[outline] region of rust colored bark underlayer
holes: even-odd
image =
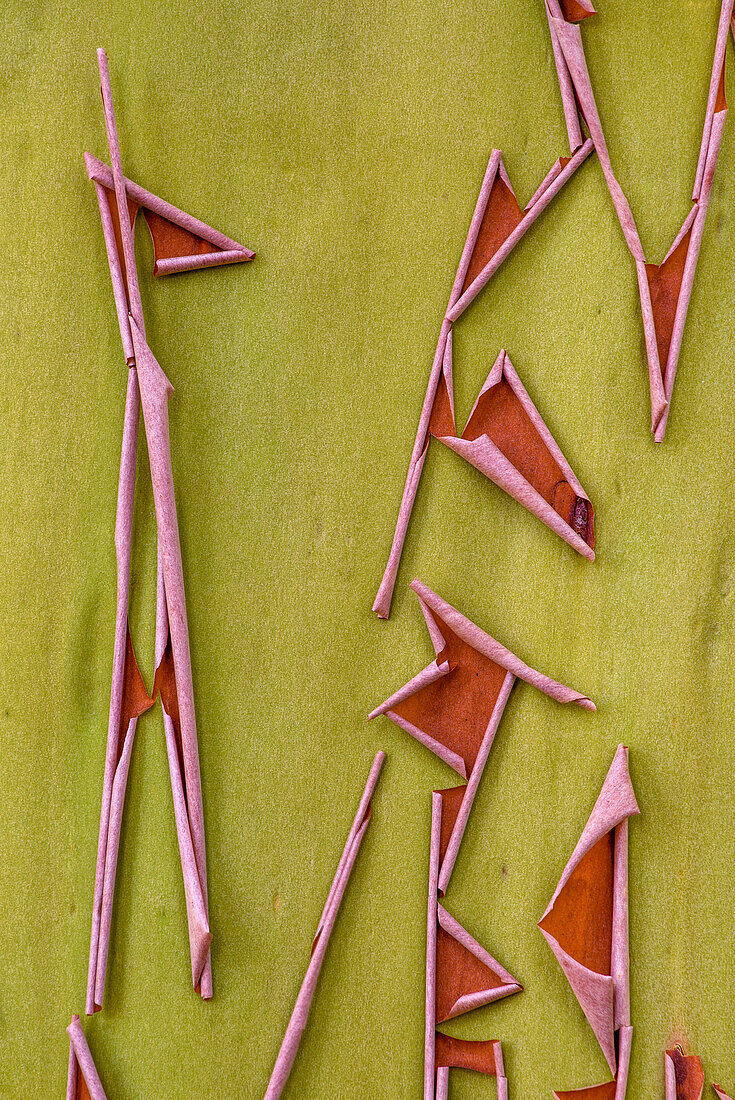
[[[75,1100],[91,1100],[91,1096],[85,1079],[82,1072],[81,1067],[77,1061],[76,1073]]]
[[[559,1091],[555,1090],[554,1094],[557,1100],[615,1100],[616,1090],[617,1086],[614,1080],[600,1085],[565,1091]]]
[[[467,789],[466,785],[460,785],[456,787],[439,791],[442,797],[442,815],[440,831],[439,864],[443,862],[454,827]]]
[[[523,219],[523,214],[514,194],[498,172],[492,185],[490,194],[462,289],[462,294],[466,291],[508,237]]]
[[[660,265],[646,264],[646,272],[651,296],[651,300],[661,372],[664,378],[676,313],[691,235],[691,227],[668,258]]]
[[[479,1041],[472,1041],[457,1039],[436,1031],[435,1060],[436,1067],[464,1068],[492,1076],[496,1075],[495,1050],[495,1040]]]
[[[144,216],[150,232],[154,247],[155,264],[161,259],[199,255],[223,251],[218,246],[200,237],[177,225],[153,211],[143,207]]]
[[[188,810],[188,797],[186,788],[185,771],[180,724],[179,708],[171,639],[169,630],[165,649],[159,665],[156,671],[154,680],[153,699],[160,692],[162,706],[171,719],[174,730],[178,761],[185,802]]]
[[[471,441],[485,435],[569,526],[589,545],[594,545],[591,510],[587,502],[572,489],[507,379],[503,377],[497,384],[487,389],[480,397],[462,435],[463,439]]]
[[[666,1052],[673,1062],[676,1082],[676,1100],[700,1100],[704,1084],[704,1073],[700,1058],[696,1055],[684,1055],[680,1048],[677,1047]]]
[[[448,435],[453,436],[456,432],[445,375],[443,370],[440,377],[428,427],[427,438],[431,435],[437,438]]]
[[[606,975],[611,975],[612,920],[613,904],[613,864],[614,830],[611,830],[584,856],[572,873],[557,898],[551,911],[540,923],[540,927],[550,934],[569,955],[582,965],[595,972]]]
[[[590,3],[586,5],[576,0],[560,0],[560,4],[564,18],[567,22],[574,23],[578,23],[590,16],[596,14]]]
[[[437,923],[436,960],[436,1023],[439,1024],[448,1019],[452,1009],[461,996],[496,988],[504,984],[503,979],[459,942]]]
[[[506,670],[475,650],[456,636],[442,620],[434,614],[434,618],[445,640],[445,647],[437,657],[439,664],[448,661],[454,666],[451,672],[393,707],[394,712],[460,756],[464,760],[468,777],[472,770],[494,707],[506,676]]]
[[[114,190],[103,187],[108,203],[112,220],[117,251],[123,277],[126,297],[129,303],[127,272],[124,253],[116,195]],[[126,195],[131,225],[134,229],[139,206],[136,202]]]
[[[123,688],[118,735],[116,766],[120,760],[129,723],[134,718],[138,717],[153,705],[153,698],[149,696],[135,657],[129,626],[128,624],[126,636],[126,648],[123,683]]]

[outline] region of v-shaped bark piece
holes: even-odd
[[[441,441],[464,458],[535,515],[586,558],[594,560],[594,515],[590,501],[522,384],[505,350],[499,354],[474,406],[461,437],[453,435],[442,436]]]
[[[679,1046],[665,1052],[665,1074],[666,1100],[701,1100],[704,1087],[704,1073],[700,1058],[696,1055],[685,1055]]]
[[[105,1093],[80,1024],[79,1016],[74,1015],[67,1030],[70,1040],[70,1048],[66,1100],[108,1100]]]
[[[451,379],[451,329],[453,323],[487,283],[518,242],[594,148],[591,139],[579,147],[571,158],[560,158],[552,167],[522,212],[519,207],[503,164],[500,150],[493,150],[486,171],[450,295],[428,383],[388,561],[372,608],[381,619],[388,617],[404,542],[424,463],[430,436],[454,435],[454,412]],[[442,430],[451,417],[451,431]]]
[[[616,1032],[630,1028],[628,964],[628,935],[627,818],[639,812],[628,771],[628,749],[620,744],[596,804],[539,926],[558,960],[598,1040],[613,1074],[617,1071]]]
[[[411,587],[419,597],[436,654],[436,660],[372,712],[370,718],[384,714],[441,758],[468,782],[462,793],[453,795],[453,804],[458,806],[456,818],[442,861],[439,879],[440,892],[446,891],[478,786],[505,706],[516,677],[525,680],[560,702],[573,702],[594,711],[594,704],[585,696],[537,672],[484,632],[420,581],[413,580]]]
[[[461,285],[461,292],[456,301],[450,304],[446,316],[452,322],[456,321],[484,287],[500,265],[555,196],[591,152],[594,144],[588,140],[569,158],[560,157],[552,167],[524,209],[520,208],[502,160],[501,152],[494,149],[483,185],[486,195],[479,228]]]
[[[139,209],[142,210],[154,244],[154,276],[252,260],[256,253],[148,191],[129,179],[123,178],[132,224]],[[89,179],[104,189],[113,222],[119,224],[112,171],[108,166],[89,153],[85,153],[85,163]]]
[[[657,442],[663,440],[709,200],[727,112],[724,90],[725,47],[733,12],[733,0],[722,0],[708,99],[692,198],[694,203],[661,266],[646,263],[632,212],[613,171],[593,93],[579,27],[573,25],[577,18],[558,0],[546,0],[547,13],[571,148],[576,148],[581,139],[577,110],[581,113],[593,141],[627,243],[636,265],[648,361],[653,433]]]
[[[719,1085],[713,1084],[713,1088],[719,1099],[720,1100],[732,1100],[724,1091]]]

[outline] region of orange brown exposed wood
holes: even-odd
[[[169,632],[165,649],[154,678],[153,699],[160,692],[162,706],[171,719],[174,731],[179,766],[184,796],[188,807],[188,799],[185,780],[185,771],[180,723],[179,707],[171,639]]]
[[[443,861],[467,788],[465,784],[438,792],[442,797],[442,813],[440,833],[439,860],[440,866]]]
[[[554,1091],[554,1096],[559,1100],[615,1100],[617,1086],[616,1081],[611,1081],[600,1085],[565,1091]]]
[[[437,658],[439,665],[447,661],[456,666],[448,675],[426,686],[392,708],[395,713],[423,731],[461,757],[465,763],[467,775],[471,773],[494,707],[506,677],[506,669],[496,664],[456,636],[438,616],[432,613],[446,644]]]
[[[612,918],[613,906],[613,860],[614,830],[599,840],[580,861],[554,902],[553,908],[540,923],[540,927],[554,938],[564,950],[578,962],[589,969],[601,974],[611,975]]]
[[[454,1038],[436,1031],[435,1058],[436,1067],[464,1068],[492,1076],[496,1074],[495,1048],[496,1040],[478,1041],[469,1041]]]
[[[154,275],[157,274],[158,261],[168,258],[201,255],[223,251],[218,246],[194,234],[151,210],[144,208],[143,213],[153,241],[155,258]]]
[[[698,1055],[684,1055],[679,1046],[666,1052],[673,1064],[676,1084],[676,1100],[700,1100],[704,1085],[704,1074],[702,1064]]]
[[[116,765],[119,761],[123,750],[125,736],[131,719],[136,718],[153,705],[153,698],[149,696],[135,657],[129,626],[128,624],[126,638],[126,649],[120,719]]]
[[[427,436],[432,435],[438,438],[443,436],[455,434],[455,426],[445,373],[442,372],[439,381],[429,422]]]
[[[573,530],[590,545],[594,546],[591,510],[587,501],[578,496],[567,480],[507,379],[503,376],[496,384],[489,387],[480,396],[462,435],[463,440],[473,441],[484,435],[494,444],[515,468]]]
[[[578,23],[592,15],[596,14],[595,9],[587,2],[580,2],[580,0],[560,0],[560,4],[564,18],[568,23]]]
[[[646,264],[646,273],[650,291],[660,366],[663,378],[666,369],[676,313],[692,231],[691,227],[674,250],[661,265]]]
[[[436,954],[436,1023],[441,1023],[450,1017],[452,1009],[460,997],[469,994],[497,988],[505,984],[504,980],[438,924],[437,931]]]
[[[466,291],[509,236],[523,219],[523,214],[512,190],[498,172],[493,183],[462,289],[462,294]]]

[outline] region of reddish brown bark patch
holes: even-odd
[[[103,187],[106,195],[112,220],[117,251],[125,285],[125,292],[129,302],[127,287],[127,274],[116,194],[114,190]],[[138,203],[134,201],[126,194],[130,223],[134,233],[135,221],[139,207]]]
[[[599,974],[611,975],[611,963],[613,895],[613,862],[614,830],[611,830],[584,856],[572,873],[557,898],[551,911],[540,923],[540,927],[552,936],[566,952],[580,964]]]
[[[154,276],[158,273],[157,269],[158,261],[162,259],[193,256],[224,251],[217,246],[192,233],[155,212],[144,207],[143,213],[150,232],[154,247]]]
[[[569,526],[590,546],[594,547],[593,515],[591,505],[573,490],[506,377],[502,377],[499,382],[481,394],[462,435],[463,439],[471,441],[485,435]]]
[[[439,663],[448,661],[456,667],[446,676],[440,678],[393,707],[394,712],[464,759],[468,777],[472,770],[493,710],[506,676],[506,670],[475,650],[456,636],[436,614],[432,613],[446,642],[445,648],[438,656]]]
[[[439,438],[443,436],[454,436],[456,432],[445,374],[442,370],[433,405],[427,434]]]
[[[676,1100],[700,1100],[704,1085],[704,1075],[701,1061],[698,1055],[684,1055],[680,1048],[676,1047],[666,1052],[673,1062],[674,1066],[676,1085]]]
[[[454,827],[467,789],[466,785],[461,785],[456,787],[440,791],[442,798],[442,815],[440,833],[439,860],[440,864],[443,862]]]
[[[91,1096],[79,1062],[77,1062],[76,1071],[76,1078],[75,1095],[74,1100],[91,1100]]]
[[[616,1088],[616,1081],[612,1081],[599,1085],[567,1091],[558,1091],[554,1090],[554,1096],[559,1100],[615,1100]]]
[[[138,717],[153,705],[153,698],[149,696],[135,657],[130,631],[128,623],[126,631],[126,648],[123,681],[123,688],[118,736],[116,765],[122,754],[125,736],[131,719]]]
[[[691,227],[668,258],[659,266],[651,264],[646,264],[646,271],[650,292],[661,373],[664,378],[676,312],[691,234]]]
[[[171,719],[174,731],[177,754],[185,801],[188,809],[188,800],[186,788],[185,773],[178,698],[170,633],[169,631],[163,655],[155,674],[153,694],[154,699],[159,692],[163,708]]]
[[[464,1068],[492,1076],[496,1074],[495,1051],[495,1041],[491,1040],[483,1041],[470,1041],[453,1038],[440,1032],[436,1032],[435,1057],[435,1065],[439,1067]]]
[[[592,15],[596,14],[590,3],[584,3],[579,0],[560,0],[560,4],[564,18],[567,22],[574,23],[578,23]]]
[[[461,293],[466,291],[509,236],[522,220],[523,214],[512,191],[498,172],[492,185],[487,205],[484,213]]]
[[[436,1024],[441,1023],[449,1018],[452,1010],[458,999],[462,996],[502,986],[504,982],[502,978],[438,924],[436,947]]]

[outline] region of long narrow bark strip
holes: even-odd
[[[205,836],[197,735],[183,569],[170,452],[168,401],[173,389],[169,381],[147,345],[135,319],[130,318],[137,365],[147,442],[169,623],[180,723],[183,761],[189,816],[199,878],[204,899],[207,905]],[[201,995],[206,999],[213,995],[207,967],[201,978]]]
[[[436,987],[437,912],[440,841],[442,814],[442,794],[434,791],[432,798],[432,809],[427,914],[425,1016],[424,1100],[434,1100],[435,1080]],[[437,1100],[439,1096],[439,1082],[437,1081]]]
[[[111,911],[114,890],[115,864],[127,773],[127,764],[115,780],[121,758],[120,739],[129,740],[131,750],[138,713],[147,708],[139,690],[135,690],[137,667],[129,638],[128,615],[133,514],[140,400],[136,367],[129,369],[122,445],[115,534],[117,582],[116,623],[106,759],[103,789],[94,895],[86,1003],[85,1010],[88,1015],[101,1008],[104,989],[109,928],[109,911],[105,934],[101,937],[103,902],[105,909]],[[117,781],[118,811],[111,827],[113,789]],[[110,860],[110,870],[106,873],[108,845],[114,850],[115,858]]]
[[[371,800],[387,754],[379,750],[374,759],[361,800],[331,886],[312,947],[311,958],[276,1060],[265,1095],[265,1100],[278,1100],[289,1077],[308,1018],[310,1008],[329,941],[356,858],[371,816]]]
[[[429,426],[445,359],[445,353],[451,326],[446,317],[442,324],[412,453],[392,545],[385,571],[373,605],[373,611],[381,618],[388,619],[400,560],[410,517],[415,500],[429,442]],[[492,150],[480,190],[449,298],[448,309],[459,299],[480,230],[493,183],[496,177],[501,158],[500,150]]]
[[[201,992],[201,988],[211,989],[211,962],[209,952],[212,936],[209,927],[205,885],[200,880],[193,843],[185,776],[182,764],[182,748],[178,696],[171,652],[168,614],[160,548],[158,562],[156,622],[156,677],[154,683],[154,696],[157,690],[161,697],[165,735],[175,817],[185,894],[189,935],[193,985]]]

